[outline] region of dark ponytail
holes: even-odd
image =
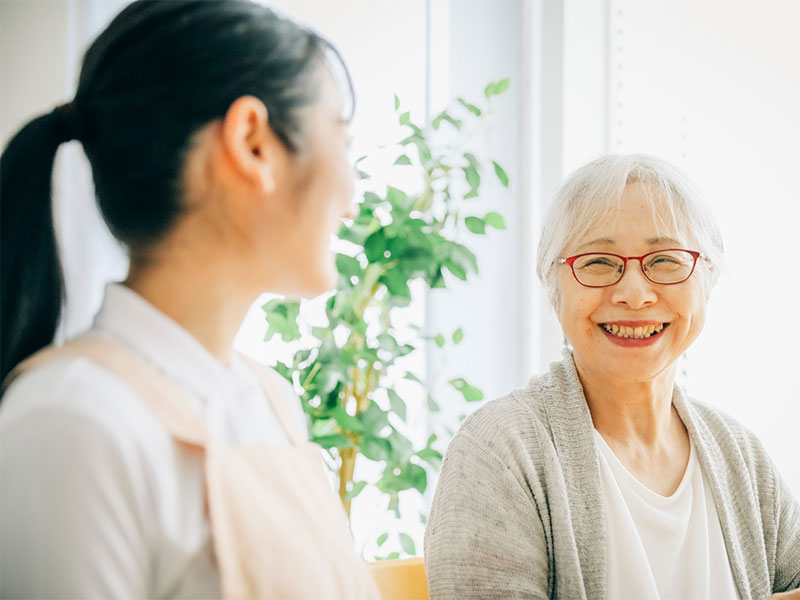
[[[315,67],[331,58],[344,67],[336,50],[323,38],[266,8],[245,0],[137,0],[121,12],[91,45],[84,59],[75,101],[29,123],[11,140],[1,158],[0,199],[2,206],[2,306],[2,379],[20,360],[52,342],[61,312],[64,288],[53,222],[51,186],[53,159],[61,141],[79,139],[90,161],[100,210],[111,232],[134,253],[141,253],[169,232],[183,212],[182,167],[192,135],[213,120],[223,117],[234,100],[244,95],[254,95],[266,104],[272,128],[291,152],[302,150],[305,133],[299,108],[314,100],[316,92]],[[352,100],[352,87],[345,67],[346,82]]]
[[[62,270],[58,254],[51,197],[51,175],[56,152],[60,144],[74,137],[69,108],[60,107],[30,122],[12,138],[0,159],[0,271],[2,275],[1,310],[2,355],[0,359],[3,379],[19,361],[52,341],[59,319],[64,290]]]

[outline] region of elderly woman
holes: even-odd
[[[537,268],[571,347],[547,374],[479,409],[465,421],[447,451],[426,532],[425,553],[431,598],[678,598],[761,598],[800,587],[800,507],[755,435],[714,407],[686,398],[675,384],[676,363],[702,330],[708,298],[719,272],[723,248],[718,228],[693,185],[675,168],[649,155],[606,156],[576,171],[562,187],[544,227]],[[779,597],[800,597],[790,592]]]

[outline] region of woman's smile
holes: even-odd
[[[615,321],[613,322],[600,323],[598,326],[603,333],[610,342],[616,345],[624,347],[641,347],[654,345],[665,335],[665,331],[670,323],[658,321]]]

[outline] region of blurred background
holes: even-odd
[[[429,119],[456,97],[480,98],[487,82],[511,77],[510,90],[496,100],[489,127],[476,142],[481,152],[503,164],[510,177],[510,190],[489,187],[479,202],[504,214],[509,228],[472,242],[482,272],[474,282],[431,293],[420,290],[409,310],[431,332],[464,329],[464,342],[448,351],[445,363],[430,343],[418,369],[469,376],[489,399],[508,392],[559,359],[564,337],[535,277],[535,255],[543,214],[564,176],[587,161],[610,152],[654,152],[680,166],[701,186],[723,230],[728,266],[713,294],[704,333],[681,361],[681,381],[691,394],[732,414],[758,434],[796,495],[800,497],[800,385],[796,379],[800,360],[800,274],[795,236],[800,222],[800,68],[800,3],[792,0],[281,0],[268,4],[321,32],[341,50],[355,83],[357,106],[352,128],[356,157],[402,137],[394,112],[394,93],[417,122]],[[0,139],[4,144],[24,122],[72,98],[85,46],[127,2],[123,0],[0,0]],[[66,337],[87,327],[101,299],[105,282],[125,277],[126,259],[98,218],[89,171],[78,142],[61,148],[55,171],[58,232],[62,242],[70,303],[60,334]],[[366,492],[353,503],[353,529],[363,553],[373,556],[374,533],[386,529],[386,508]],[[269,361],[286,357],[281,342],[262,342],[266,329],[260,300],[253,308],[237,338],[238,348]],[[429,432],[424,394],[405,400],[422,417],[414,420],[423,440]],[[454,395],[436,418],[457,422],[465,407]],[[423,524],[415,517],[404,524],[421,552]],[[410,513],[427,511],[436,482],[430,479],[427,494]]]

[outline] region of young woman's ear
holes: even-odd
[[[283,150],[283,144],[271,128],[267,108],[261,100],[253,96],[242,96],[233,102],[224,117],[222,131],[224,152],[234,170],[267,193],[274,191],[276,185],[275,174],[276,161],[279,157],[279,152]]]

